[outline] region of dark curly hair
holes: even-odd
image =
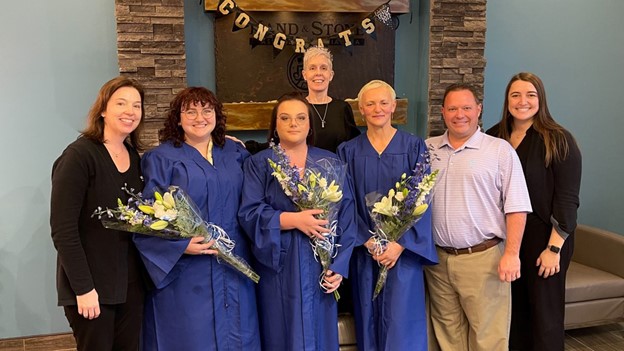
[[[215,127],[211,134],[212,140],[215,145],[222,147],[225,143],[226,117],[223,111],[223,105],[216,97],[214,93],[203,87],[188,87],[177,94],[171,102],[169,108],[167,117],[164,123],[164,127],[158,133],[160,142],[171,141],[177,147],[181,146],[185,139],[185,134],[183,129],[180,124],[181,120],[181,112],[186,110],[193,104],[198,104],[202,106],[209,106],[213,108],[215,112]]]
[[[283,102],[292,100],[299,101],[305,104],[307,108],[308,112],[309,128],[310,131],[306,139],[306,144],[313,146],[314,144],[314,129],[311,117],[312,115],[312,108],[310,104],[304,96],[299,92],[291,92],[283,95],[278,99],[273,109],[270,123],[269,132],[267,137],[267,141],[270,142],[272,139],[274,143],[279,144],[280,140],[278,135],[276,131],[277,123],[277,113],[279,107]]]

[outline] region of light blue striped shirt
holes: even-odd
[[[471,247],[493,237],[506,238],[506,227],[505,214],[517,212],[531,212],[531,205],[521,164],[515,151],[507,141],[487,135],[479,129],[458,150],[452,147],[448,139],[448,131],[443,135],[427,139],[426,143],[430,150],[433,170],[440,170],[432,201],[433,236],[436,244],[440,246],[459,248]]]

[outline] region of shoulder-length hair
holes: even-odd
[[[178,93],[170,103],[167,117],[164,123],[164,127],[159,130],[159,142],[169,141],[173,142],[174,146],[179,147],[185,140],[185,134],[183,129],[180,124],[181,122],[181,112],[186,111],[191,105],[196,104],[206,107],[207,106],[213,108],[215,112],[215,127],[211,134],[212,140],[214,144],[221,147],[225,144],[226,116],[223,111],[223,105],[216,97],[214,93],[203,87],[188,87]]]
[[[130,145],[138,151],[143,151],[144,145],[140,138],[141,133],[144,123],[145,112],[144,111],[144,88],[140,83],[133,79],[122,76],[118,76],[105,83],[100,89],[97,97],[95,101],[88,112],[86,128],[81,132],[82,136],[101,143],[105,143],[104,136],[104,121],[102,114],[106,109],[108,103],[114,93],[119,89],[125,87],[132,87],[138,91],[141,99],[141,118],[137,127],[129,134],[128,139]]]
[[[312,107],[306,99],[301,93],[297,92],[291,92],[283,95],[278,99],[276,104],[273,109],[272,112],[268,136],[266,140],[270,142],[272,140],[275,144],[279,144],[280,141],[279,136],[276,130],[278,109],[280,105],[286,101],[299,101],[305,104],[308,112],[309,128],[310,131],[306,139],[306,144],[313,146],[314,144],[314,129],[312,119]]]
[[[506,88],[501,120],[499,124],[498,136],[508,141],[510,140],[513,123],[513,117],[509,111],[509,92],[512,84],[516,81],[521,80],[531,83],[535,88],[537,92],[539,102],[538,111],[533,117],[533,127],[539,134],[544,141],[545,147],[545,166],[547,167],[554,161],[561,161],[567,157],[569,150],[569,146],[566,137],[564,128],[555,121],[550,113],[548,108],[545,89],[542,80],[535,74],[528,72],[520,72],[511,78]]]

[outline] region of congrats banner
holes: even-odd
[[[313,46],[323,47],[330,43],[340,42],[345,47],[350,49],[355,44],[354,37],[356,33],[364,32],[376,40],[377,36],[378,26],[382,25],[392,29],[395,29],[393,20],[390,11],[389,1],[383,4],[363,18],[360,22],[335,34],[315,36],[295,36],[291,35],[286,31],[279,28],[274,28],[259,21],[243,9],[238,6],[234,0],[220,0],[216,10],[219,16],[232,16],[232,32],[236,32],[248,28],[250,29],[250,44],[252,48],[261,44],[271,44],[277,53],[283,50],[286,45],[294,46],[295,53],[304,53],[306,47]],[[308,30],[309,33],[314,33],[314,30]]]

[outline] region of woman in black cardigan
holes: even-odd
[[[138,350],[140,330],[143,315],[144,285],[142,277],[143,267],[129,233],[105,229],[97,218],[90,217],[98,206],[112,208],[117,207],[117,197],[126,201],[128,197],[121,187],[139,191],[144,187],[140,174],[139,141],[139,131],[143,121],[143,88],[136,81],[123,77],[117,77],[103,85],[88,115],[88,125],[79,138],[68,146],[54,163],[52,172],[51,215],[51,234],[57,253],[57,281],[58,305],[64,307],[65,313],[77,342],[78,350]]]
[[[553,119],[548,109],[544,87],[540,78],[531,73],[521,72],[512,77],[506,89],[502,120],[487,132],[510,142],[516,150],[522,164],[534,212],[528,215],[520,252],[521,264],[521,278],[512,283],[512,315],[510,341],[510,350],[564,350],[564,325],[565,277],[573,252],[573,237],[577,222],[577,213],[581,175],[581,154],[573,136]]]

